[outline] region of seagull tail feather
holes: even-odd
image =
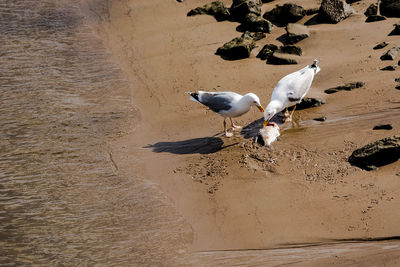
[[[187,92],[188,95],[189,93],[190,97],[191,95],[190,100],[197,102],[200,102],[199,98],[199,94],[194,92]]]

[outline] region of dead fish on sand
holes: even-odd
[[[270,147],[271,144],[279,138],[280,134],[279,127],[276,123],[272,122],[265,126],[260,129],[256,137],[255,136],[255,141],[264,146]]]

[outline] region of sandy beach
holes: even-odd
[[[304,51],[297,65],[270,65],[256,57],[263,46],[268,43],[282,45],[278,39],[286,29],[275,25],[271,33],[257,43],[249,58],[238,60],[225,60],[214,53],[221,45],[242,34],[235,30],[239,23],[227,21],[218,22],[211,16],[204,15],[189,17],[185,15],[192,9],[210,2],[186,0],[181,2],[153,0],[143,1],[125,0],[121,1],[81,1],[89,22],[108,50],[113,61],[119,65],[130,85],[124,96],[137,109],[139,121],[129,132],[111,141],[111,155],[119,172],[126,176],[137,175],[155,185],[165,196],[190,230],[181,240],[186,250],[178,252],[184,258],[180,263],[204,266],[241,264],[246,265],[263,265],[296,264],[300,266],[347,265],[375,265],[398,266],[400,262],[400,244],[397,240],[400,235],[400,165],[398,161],[373,171],[366,171],[349,164],[348,158],[354,150],[376,140],[395,135],[400,130],[400,91],[395,89],[395,78],[400,77],[399,70],[381,72],[380,68],[399,61],[399,56],[393,62],[381,61],[380,56],[389,48],[400,45],[399,36],[387,36],[399,18],[388,18],[384,21],[365,23],[364,11],[375,1],[367,0],[351,4],[356,13],[337,24],[320,23],[308,26],[310,37],[297,43]],[[287,123],[282,127],[280,141],[274,143],[270,150],[255,143],[238,132],[231,139],[222,135],[222,118],[198,103],[190,101],[186,91],[233,91],[243,94],[250,92],[256,93],[264,106],[268,104],[273,88],[282,77],[312,63],[315,58],[319,59],[320,72],[315,77],[308,96],[323,99],[326,103],[321,106],[294,112],[293,123]],[[321,0],[292,1],[273,1],[262,5],[263,12],[272,9],[276,4],[295,3],[307,9],[320,7]],[[325,95],[324,90],[350,82],[365,82],[362,88]],[[247,126],[263,117],[254,107],[245,115],[234,120],[238,125]],[[376,124],[392,124],[393,130],[372,130]],[[390,44],[385,48],[374,51],[373,46],[384,41]],[[303,18],[299,23],[303,24],[311,19],[312,15]],[[323,122],[312,120],[322,116],[327,118]],[[228,7],[232,1],[225,1]]]

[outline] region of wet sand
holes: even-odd
[[[191,237],[184,242],[187,249],[185,263],[213,265],[217,262],[228,265],[237,263],[250,264],[254,255],[272,257],[270,253],[286,255],[269,262],[263,258],[259,261],[273,265],[296,263],[300,265],[386,263],[390,266],[399,265],[399,223],[400,163],[396,162],[370,172],[351,166],[347,161],[353,150],[370,142],[396,134],[400,128],[400,97],[393,80],[399,76],[399,71],[380,71],[379,69],[394,62],[380,61],[379,56],[388,49],[373,50],[373,46],[385,40],[391,46],[400,45],[398,37],[388,35],[397,19],[393,17],[381,22],[365,23],[364,11],[373,1],[362,1],[352,5],[357,13],[338,24],[318,24],[309,26],[311,36],[297,44],[304,50],[298,65],[280,66],[269,65],[255,57],[265,43],[281,44],[277,39],[286,31],[278,26],[260,42],[247,60],[227,61],[214,54],[218,47],[240,34],[235,29],[238,24],[231,22],[218,22],[210,16],[186,17],[187,11],[210,1],[126,1],[84,1],[85,11],[93,27],[130,83],[130,91],[124,97],[133,101],[140,114],[140,120],[132,132],[111,141],[111,155],[120,173],[128,177],[135,174],[153,183],[166,196],[191,230]],[[280,141],[273,144],[272,150],[261,147],[239,133],[232,138],[221,137],[222,118],[197,103],[189,101],[186,91],[203,90],[228,90],[240,93],[255,92],[264,106],[268,103],[272,90],[280,78],[311,63],[314,58],[319,58],[321,70],[315,78],[308,96],[324,98],[326,105],[296,112],[293,123],[287,123],[283,128]],[[323,90],[353,81],[364,81],[363,88],[326,95]],[[244,127],[263,117],[256,108],[235,121]],[[318,7],[321,1],[275,1],[263,5],[264,12],[278,3],[295,2],[306,8]],[[394,129],[389,131],[373,131],[373,126],[381,123],[390,123]],[[377,242],[370,245],[361,242],[394,238],[389,244]],[[328,246],[326,257],[316,258],[311,256],[324,250]],[[301,252],[288,249],[299,245],[307,245]],[[312,118],[327,116],[327,121],[317,122]],[[374,244],[378,244],[382,252],[374,254]],[[304,23],[313,16],[308,16],[299,23]]]

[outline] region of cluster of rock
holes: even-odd
[[[386,19],[386,17],[400,17],[400,2],[397,0],[380,0],[380,3],[378,8],[378,4],[371,4],[363,14],[367,17],[366,22],[372,22],[381,21]]]
[[[263,3],[273,1],[271,0],[233,0],[232,4],[228,9],[222,1],[215,1],[200,7],[191,10],[187,15],[190,16],[204,14],[212,15],[219,21],[226,20],[239,22],[238,31],[244,32],[241,37],[236,37],[219,48],[216,53],[226,59],[242,59],[250,56],[251,50],[256,47],[255,42],[264,36],[250,33],[270,33],[273,27],[271,21],[279,26],[286,26],[286,33],[282,38],[282,42],[288,44],[294,44],[310,36],[310,32],[306,26],[296,23],[307,15],[318,13],[318,17],[325,21],[333,23],[337,23],[352,14],[353,10],[347,3],[342,0],[323,0],[319,9],[314,9],[306,10],[302,7],[296,4],[288,3],[281,5],[277,5],[271,10],[267,12],[262,16],[261,7]],[[269,64],[297,64],[296,54],[284,51],[277,49],[265,58]]]
[[[400,50],[400,47],[398,46],[394,46],[396,47],[393,47],[384,53],[380,58],[382,61],[391,60],[391,61],[395,60],[396,57]],[[391,65],[381,68],[381,70],[387,70],[392,71],[396,69],[400,64],[400,60],[396,65]]]

